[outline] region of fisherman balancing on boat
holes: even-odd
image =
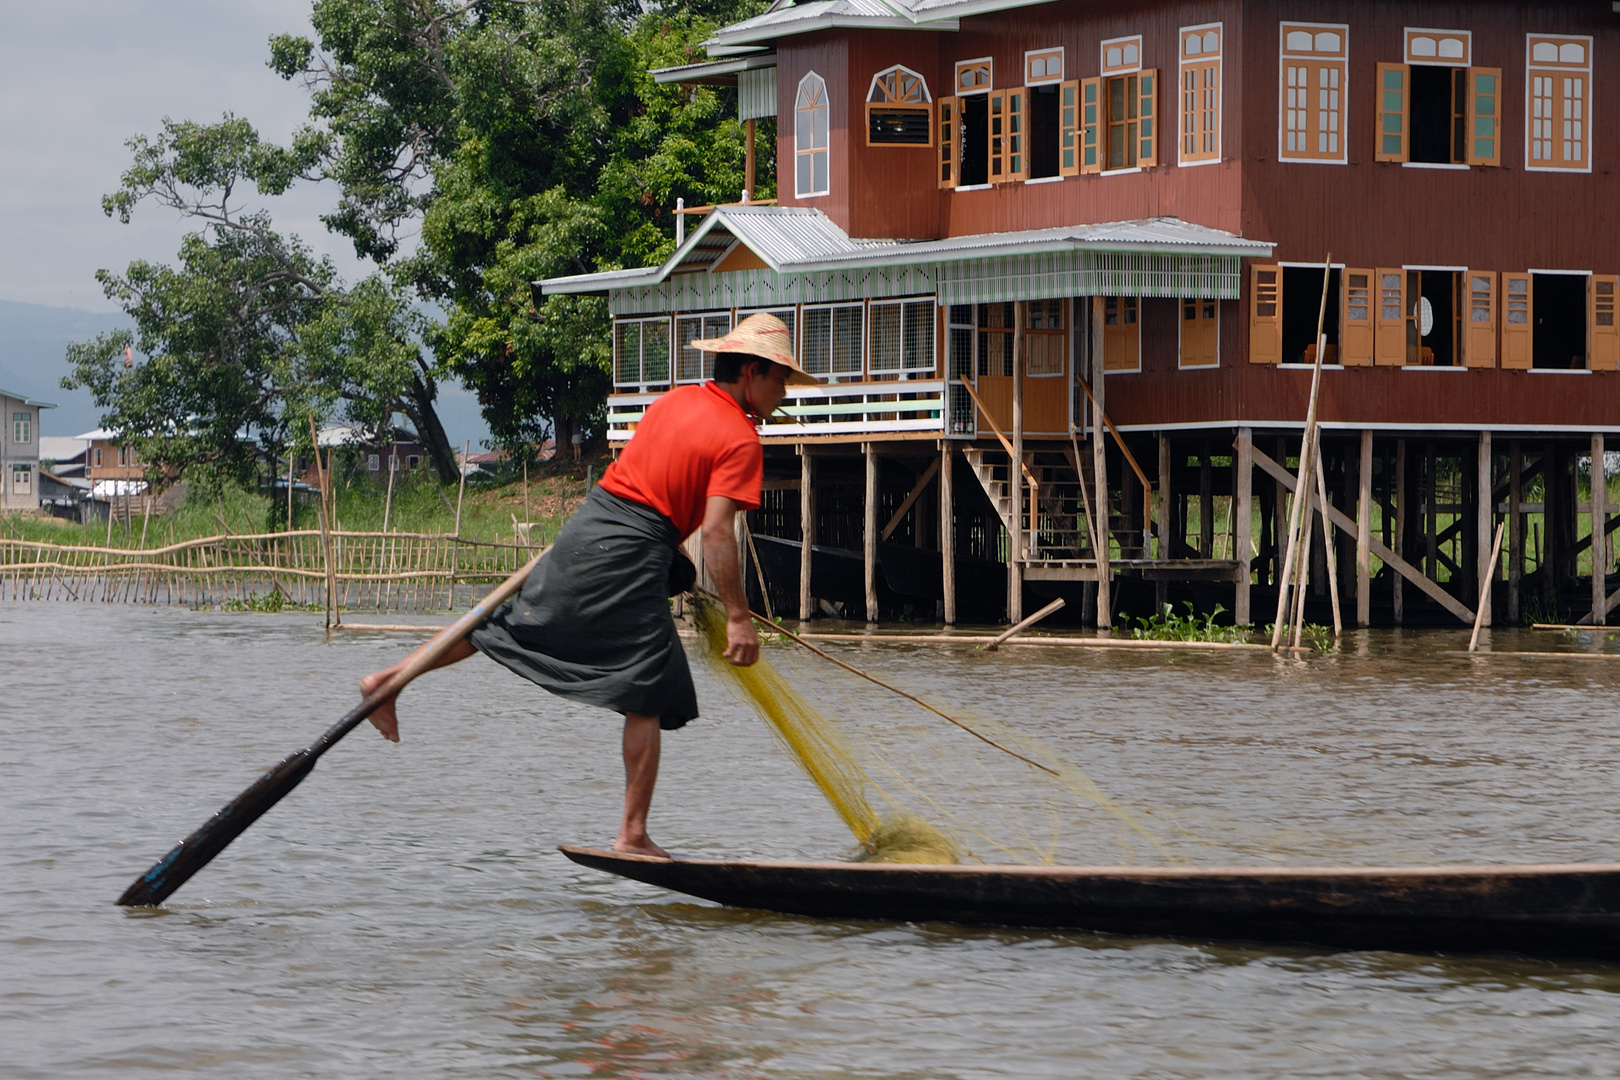
[[[727,614],[725,660],[736,666],[751,666],[759,657],[759,638],[748,609],[734,536],[735,514],[760,506],[764,456],[755,425],[779,407],[788,384],[813,385],[819,382],[796,363],[787,326],[775,316],[757,313],[722,338],[692,341],[692,348],[715,354],[713,382],[674,389],[649,406],[630,440],[514,597],[433,666],[455,663],[479,651],[552,693],[624,714],[623,748],[626,782],[623,816],[613,850],[668,857],[647,833],[646,823],[659,765],[661,731],[680,728],[698,715],[695,688],[667,599],[692,586],[695,572],[677,545],[701,527],[703,559]],[[369,716],[386,740],[399,741],[395,701],[389,699]],[[407,662],[362,678],[362,694],[371,691]]]

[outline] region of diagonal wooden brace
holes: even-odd
[[[1393,569],[1471,627],[1475,619],[1475,612],[1454,598],[1439,585],[1377,540],[1370,540],[1370,551]],[[1252,450],[1254,463],[1291,491],[1295,489],[1296,481],[1293,475],[1259,449]],[[1353,537],[1357,534],[1356,522],[1330,504],[1320,508],[1336,526]]]

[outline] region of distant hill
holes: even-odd
[[[99,426],[99,415],[86,391],[63,391],[59,380],[69,372],[65,357],[69,343],[88,340],[100,333],[132,325],[124,314],[30,304],[0,300],[0,387],[57,404],[57,409],[45,411],[41,419],[41,435],[72,436]]]
[[[0,387],[56,404],[58,408],[45,411],[41,418],[41,435],[72,436],[100,427],[100,415],[86,391],[63,391],[59,380],[69,372],[65,357],[69,343],[90,340],[100,333],[133,325],[124,314],[30,304],[0,300]],[[464,440],[470,440],[475,449],[490,436],[473,394],[449,381],[441,383],[437,410],[453,445],[459,449]]]

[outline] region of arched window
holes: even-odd
[[[825,81],[813,71],[799,81],[795,107],[794,147],[795,157],[795,193],[797,197],[827,195],[830,189],[829,106]]]
[[[868,145],[896,144],[931,145],[931,99],[925,79],[922,75],[905,67],[898,65],[874,75],[867,99]]]

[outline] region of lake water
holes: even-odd
[[[479,657],[423,679],[404,695],[402,745],[388,746],[365,726],[328,755],[304,784],[157,911],[123,911],[111,902],[131,880],[274,761],[311,739],[352,704],[354,679],[402,654],[412,639],[355,633],[326,642],[318,617],[241,615],[94,605],[0,604],[0,859],[0,1077],[450,1077],[1460,1077],[1611,1076],[1620,1071],[1620,965],[1500,957],[1442,957],[958,927],[831,922],[722,909],[574,866],[554,851],[560,841],[607,845],[616,826],[621,787],[617,718],[551,698]],[[1298,662],[1262,654],[839,646],[839,655],[967,709],[1019,720],[1083,766],[1108,794],[1201,839],[1183,852],[1198,863],[1251,857],[1293,863],[1619,861],[1617,660],[1458,656],[1465,633],[1350,635],[1343,654]],[[652,835],[677,852],[719,857],[838,858],[851,848],[849,835],[756,719],[696,665],[705,717],[667,739]],[[1497,632],[1494,649],[1620,650],[1620,643],[1570,644],[1551,634]]]

